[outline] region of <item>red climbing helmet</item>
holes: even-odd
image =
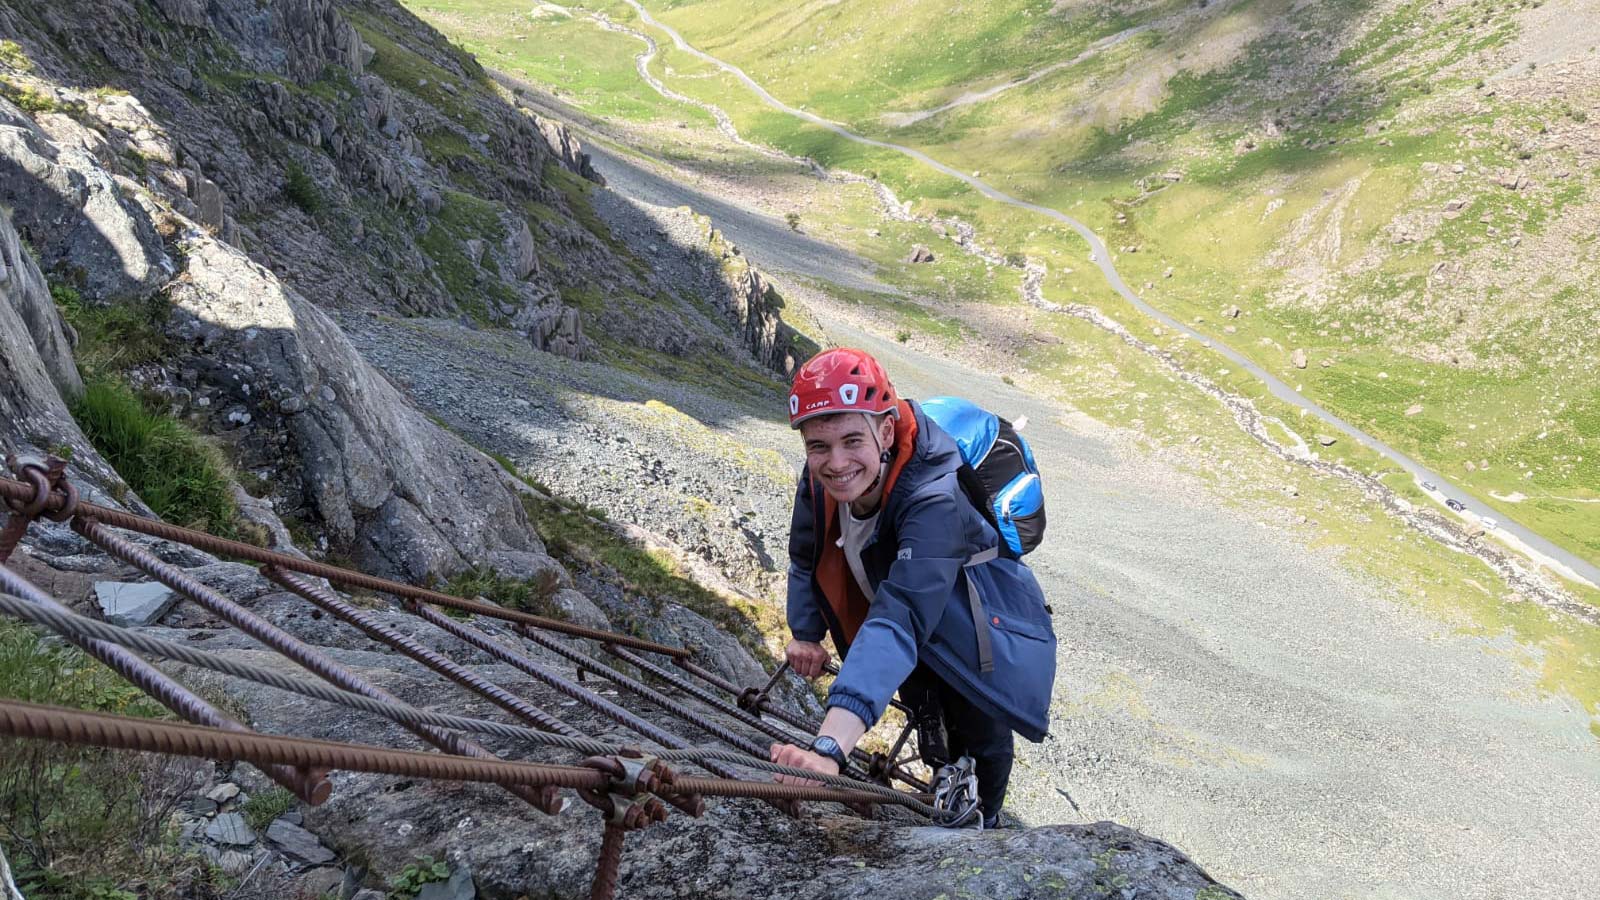
[[[789,399],[790,427],[797,428],[803,421],[817,416],[851,412],[875,415],[897,411],[898,397],[882,366],[870,355],[863,351],[849,348],[836,348],[821,352],[802,365],[795,376]]]

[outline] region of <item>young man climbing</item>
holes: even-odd
[[[821,352],[798,370],[789,399],[790,421],[805,441],[806,465],[800,478],[791,525],[787,620],[794,638],[785,651],[790,667],[806,678],[819,677],[830,659],[822,638],[830,634],[842,665],[828,695],[826,717],[809,748],[774,743],[772,761],[828,774],[840,773],[857,741],[881,716],[895,690],[916,715],[923,759],[937,766],[968,756],[974,759],[984,823],[993,828],[1005,796],[1013,759],[1013,731],[1038,742],[1046,733],[1055,659],[1055,638],[1042,593],[1030,570],[1005,549],[992,519],[975,505],[962,481],[971,479],[956,442],[915,403],[900,398],[879,363],[863,351],[842,348]]]

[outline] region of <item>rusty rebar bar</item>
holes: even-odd
[[[34,493],[27,501],[7,499],[6,505],[11,510],[4,528],[0,532],[0,563],[7,562],[34,519],[44,511],[50,499],[51,487],[46,471],[40,467],[21,464],[15,456],[7,457],[7,465],[20,476],[26,477],[32,485]]]
[[[241,606],[229,600],[180,569],[164,562],[144,549],[112,533],[104,526],[81,515],[72,520],[74,530],[116,557],[128,563],[326,681],[342,689],[399,706],[410,707],[398,698],[341,666],[323,653]],[[496,758],[490,751],[456,733],[419,724],[402,724],[413,734],[449,753],[480,758]],[[519,787],[509,787],[510,791],[545,813],[555,815],[562,807],[554,791],[533,791]]]
[[[585,737],[580,731],[474,671],[421,644],[411,637],[381,623],[365,612],[347,603],[304,577],[270,566],[262,572],[269,579],[410,658],[430,668],[452,681],[476,693],[505,710],[545,731],[575,737]]]
[[[242,733],[251,733],[250,729],[224,715],[212,705],[132,652],[109,643],[65,634],[67,640],[178,715],[191,722]],[[320,805],[330,794],[332,785],[320,774],[272,765],[261,768],[265,774],[309,805]],[[59,612],[71,612],[59,602],[5,566],[0,564],[0,590],[48,610]]]
[[[589,738],[561,735],[517,725],[398,706],[340,689],[320,680],[307,680],[241,661],[232,654],[213,653],[63,611],[47,609],[0,590],[0,612],[48,628],[62,636],[105,641],[137,652],[189,664],[278,689],[372,713],[395,721],[491,735],[587,754],[586,766],[596,759],[636,759],[646,757],[641,748],[607,743]],[[681,750],[666,748],[650,752],[657,760],[651,771],[670,778],[665,762],[723,761],[770,773],[819,780],[828,785],[869,791],[890,802],[903,802],[905,797],[879,784],[863,783],[750,758],[732,750],[692,747]],[[626,767],[619,761],[611,771],[621,774]]]
[[[805,733],[816,734],[820,727],[820,721],[808,721],[778,706],[768,698],[760,697],[757,688],[741,688],[721,676],[702,667],[690,660],[674,658],[671,663],[692,675],[739,698],[737,702],[748,711],[767,714]],[[921,791],[929,790],[928,784],[905,770],[902,765],[896,763],[890,771],[894,777]],[[874,755],[855,747],[850,754],[851,759],[869,769],[874,763]],[[891,701],[893,705],[901,706],[898,701]]]
[[[582,653],[563,646],[552,639],[527,629],[518,629],[522,636],[603,678],[685,721],[729,745],[760,759],[769,758],[768,749],[749,739],[717,724],[643,683]]]
[[[590,900],[614,900],[619,874],[620,864],[626,832],[623,828],[608,822],[603,829],[602,840],[596,864],[596,873],[591,885]]]
[[[662,645],[623,634],[604,631],[469,600],[418,587],[272,551],[128,513],[121,510],[78,502],[76,511],[105,525],[193,546],[209,553],[269,565],[323,579],[349,587],[358,587],[584,638],[610,642],[675,658],[690,656],[690,650]],[[34,488],[29,484],[0,476],[0,498],[26,502],[34,496]],[[70,503],[65,493],[52,493],[42,514],[58,513]]]
[[[806,739],[747,712],[701,688],[642,658],[622,648],[607,644],[604,649],[618,658],[635,666],[644,672],[665,682],[688,695],[736,720],[777,740],[790,743]]]
[[[568,679],[498,641],[475,627],[452,620],[435,611],[413,601],[405,605],[409,611],[459,639],[484,651],[565,695],[662,746],[674,749],[688,749],[693,746],[687,741]],[[736,777],[729,767],[707,761],[700,763],[707,770],[725,777]],[[778,808],[787,814],[798,817],[800,810],[791,804],[778,804]]]
[[[243,732],[33,704],[0,699],[0,736],[199,758],[292,766],[318,770],[340,770],[434,779],[498,784],[505,786],[601,791],[611,784],[610,775],[592,768],[397,750],[368,745]],[[855,803],[876,803],[874,794],[850,789],[676,775],[671,781],[654,785],[662,799],[706,796]]]

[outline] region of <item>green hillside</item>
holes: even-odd
[[[744,69],[781,100],[879,138],[910,145],[1020,197],[1067,211],[1102,234],[1126,280],[1148,300],[1240,350],[1329,408],[1437,468],[1516,519],[1585,556],[1600,558],[1600,396],[1596,165],[1592,116],[1600,117],[1600,64],[1592,47],[1576,46],[1558,11],[1533,3],[1213,2],[1117,4],[1058,2],[780,3],[710,0],[647,5],[695,45]],[[842,166],[872,170],[924,206],[979,220],[986,238],[1050,258],[1026,213],[994,209],[968,189],[754,106],[728,78],[694,78],[704,67],[667,53],[660,70],[673,87],[718,100],[758,137]],[[1039,80],[912,122],[914,115],[1053,66]],[[1088,294],[1137,330],[1150,328],[1107,291]],[[1294,349],[1306,350],[1306,369],[1290,364]],[[632,12],[618,2],[607,11],[621,19]]]
[[[1014,195],[1070,213],[1103,236],[1124,279],[1149,302],[1240,351],[1329,409],[1437,469],[1516,520],[1588,558],[1600,558],[1600,326],[1596,119],[1600,122],[1600,60],[1558,4],[1371,2],[1050,3],[863,0],[799,4],[711,0],[646,5],[698,47],[741,67],[779,99],[873,137],[913,146]],[[649,70],[672,90],[725,109],[745,137],[881,180],[922,214],[961,216],[1001,253],[1047,264],[1046,297],[1096,305],[1184,362],[1296,424],[1252,377],[1224,370],[1210,351],[1158,329],[1108,288],[1075,234],[1038,216],[1001,205],[899,153],[861,146],[767,106],[730,75],[679,50],[619,0],[572,8],[488,0],[418,0],[412,7],[494,65],[544,85],[587,115],[647,132],[674,157],[690,159],[705,112],[650,91],[633,69],[642,40],[596,26],[589,13],[653,35],[661,46]],[[903,234],[864,238],[870,208],[813,209],[807,224],[889,268],[904,289],[983,304],[1015,304],[1015,269],[994,277],[946,255],[938,267],[902,267]],[[907,326],[959,334],[939,313],[909,314],[900,303],[887,309]],[[1368,469],[1372,462],[1346,440],[1322,454]],[[1051,348],[1023,348],[1023,363],[1048,371]]]

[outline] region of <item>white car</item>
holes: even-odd
[[[1498,527],[1498,523],[1497,519],[1490,517],[1483,517],[1480,521],[1484,528],[1488,530],[1493,530]]]

